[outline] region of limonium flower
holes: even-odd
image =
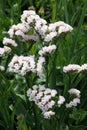
[[[44,40],[45,42],[49,42],[52,41],[53,38],[57,36],[57,32],[55,31],[53,32],[51,32],[45,36]]]
[[[70,108],[74,106],[76,107],[78,103],[79,105],[80,103],[80,91],[78,89],[72,88],[67,92],[70,92],[68,93],[74,97],[73,100],[68,103],[66,103],[66,108]]]
[[[56,45],[48,45],[50,46],[46,46],[42,48],[39,52],[40,57],[41,56],[46,56],[44,55],[49,54],[56,49]]]
[[[9,54],[11,52],[11,48],[7,46],[2,47],[4,48],[0,48],[0,57],[1,57],[5,54]]]
[[[11,61],[8,66],[9,66],[9,70],[16,73],[23,75],[27,74],[25,73],[32,71],[30,72],[35,72],[35,65],[34,56],[16,56],[18,55],[14,56],[12,60]]]
[[[64,97],[60,95],[59,98],[58,102],[56,103],[58,103],[58,107],[59,107],[65,102],[65,98]]]
[[[28,33],[32,28],[36,31],[33,31],[40,35],[43,40],[43,41],[48,42],[52,41],[53,38],[59,36],[61,33],[66,32],[70,32],[74,29],[71,26],[61,21],[49,24],[50,25],[47,25],[47,21],[43,19],[38,15],[37,15],[35,11],[31,10],[25,10],[21,16],[21,23],[17,24],[18,25],[13,25],[9,30],[8,32],[10,36],[10,38],[12,38],[16,35],[17,36],[21,36],[24,40],[25,41],[31,40],[31,39],[35,41],[39,38],[33,37],[27,37],[30,35],[27,35],[27,31]],[[31,36],[34,35],[33,33]]]
[[[79,72],[81,69],[81,67],[79,65],[75,64],[70,64],[68,65],[63,67],[63,72],[66,73],[75,71]]]
[[[87,64],[83,64],[81,67],[81,71],[83,71],[87,70]]]
[[[70,64],[68,65],[63,67],[63,71],[64,73],[73,72],[79,72],[77,73],[82,72],[87,70],[87,64],[84,64],[80,66],[81,65],[74,64]]]
[[[68,91],[70,95],[73,95],[78,98],[80,97],[80,91],[79,90],[75,88],[70,88],[72,89],[68,89],[70,90]]]
[[[37,106],[38,104],[38,106],[42,111],[42,115],[43,113],[44,118],[49,118],[53,115],[55,115],[53,114],[56,113],[51,110],[49,109],[53,109],[52,108],[55,104],[55,100],[54,102],[53,97],[55,97],[57,93],[57,91],[55,90],[53,90],[49,88],[45,88],[45,86],[44,85],[40,85],[38,86],[34,85],[31,90],[31,88],[30,87],[27,91],[27,96],[28,96],[30,101],[34,101]],[[52,94],[53,92],[53,96]]]
[[[79,105],[80,103],[80,99],[79,98],[75,98],[71,101],[69,101],[71,102],[66,104],[66,108],[76,107],[78,103]]]
[[[52,110],[42,113],[43,114],[45,119],[47,119],[51,118],[51,116],[55,115],[55,112],[54,112]]]
[[[2,57],[5,53],[5,49],[4,48],[0,48],[0,57]]]
[[[11,48],[7,46],[4,46],[4,50],[6,54],[9,54],[11,52]]]
[[[3,44],[8,46],[12,46],[16,47],[17,45],[17,43],[15,42],[16,41],[9,38],[4,37],[3,42]]]
[[[39,77],[42,77],[43,71],[43,65],[45,61],[45,58],[41,56],[40,56],[38,60],[37,65],[36,72]]]

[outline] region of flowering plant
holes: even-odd
[[[9,121],[13,123],[7,129],[13,130],[16,125],[18,129],[21,130],[20,124],[22,123],[25,130],[38,129],[36,130],[43,129],[47,127],[42,125],[43,121],[46,126],[46,122],[47,121],[54,126],[54,120],[56,125],[55,130],[59,129],[60,130],[69,130],[69,124],[65,122],[67,119],[68,123],[70,118],[72,126],[73,124],[72,119],[76,120],[77,125],[79,121],[74,117],[74,112],[78,114],[78,109],[80,105],[80,96],[81,98],[80,90],[76,88],[73,84],[76,76],[80,75],[83,71],[87,70],[87,64],[83,64],[82,66],[75,64],[70,64],[67,66],[58,66],[58,59],[59,45],[62,44],[58,42],[61,37],[65,37],[65,33],[71,32],[74,29],[69,25],[61,21],[59,21],[54,23],[48,24],[46,20],[43,19],[32,10],[25,10],[21,16],[21,23],[16,25],[12,25],[8,32],[8,36],[3,38],[3,47],[0,48],[0,57],[2,58],[1,62],[0,71],[12,81],[8,83],[11,86],[6,89],[9,96],[7,100],[9,101],[8,105],[9,113],[5,110],[7,115],[12,114],[10,119],[3,117],[7,126]],[[62,87],[60,88],[61,85],[58,85],[57,74],[58,71],[65,77],[63,83]],[[71,83],[71,75],[73,79]],[[82,120],[86,117],[84,113],[84,117]],[[8,79],[5,79],[7,83]],[[14,125],[13,121],[15,121]],[[6,77],[1,77],[4,78]]]

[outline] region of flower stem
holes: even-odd
[[[47,55],[46,60],[46,67],[45,65],[46,73],[46,87],[48,87],[49,78],[48,77],[48,60],[49,60]]]

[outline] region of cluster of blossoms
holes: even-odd
[[[76,105],[80,103],[80,91],[74,88],[72,88],[68,91],[70,95],[74,97],[72,101],[70,101],[67,105],[66,103],[66,108],[70,108],[74,106],[78,106]]]
[[[4,45],[16,47],[17,46],[17,42],[16,44],[15,40],[10,39],[12,38],[6,38],[6,36],[3,40],[3,43]]]
[[[44,118],[48,119],[52,117],[51,116],[55,115],[55,113],[52,109],[56,106],[60,108],[63,103],[65,102],[65,98],[62,96],[61,95],[57,96],[57,91],[53,89],[47,88],[43,85],[38,85],[40,86],[35,85],[31,88],[33,89],[29,88],[27,91],[27,96],[28,96],[30,101],[34,101],[37,106],[42,110],[42,115],[43,113]],[[70,95],[72,95],[74,97],[73,100],[66,104],[66,108],[70,108],[74,106],[77,106],[78,103],[80,103],[80,91],[74,88],[73,88],[68,91]],[[57,101],[55,100],[56,98],[57,100]]]
[[[21,36],[23,40],[23,41],[27,41],[32,40],[37,41],[38,39],[38,34],[40,35],[42,39],[46,42],[48,42],[52,41],[53,38],[60,35],[61,33],[66,32],[70,32],[74,29],[71,26],[61,21],[57,22],[47,25],[47,21],[43,19],[38,15],[37,15],[35,11],[31,10],[29,11],[25,10],[21,16],[21,23],[20,23],[16,25],[11,26],[11,27],[8,32],[8,33],[10,37],[11,38],[6,38],[6,36],[3,40],[3,44],[8,45],[10,45],[15,47],[17,46],[17,42],[16,44],[15,40],[12,40],[16,37],[14,36]],[[33,30],[33,34],[31,35],[27,33],[31,30],[31,29]]]
[[[37,75],[40,77],[42,77],[43,71],[43,65],[45,62],[45,58],[43,57],[39,57],[37,64],[36,71]]]
[[[81,72],[87,70],[87,64],[83,64],[82,66],[75,64],[70,64],[68,65],[63,67],[63,71],[64,73],[73,72]]]
[[[53,23],[52,23],[48,25],[46,20],[42,19],[39,15],[37,15],[35,11],[31,10],[25,10],[21,16],[21,23],[19,23],[16,25],[12,25],[10,29],[8,31],[9,37],[4,37],[3,42],[4,47],[2,48],[0,48],[0,57],[7,53],[11,52],[12,48],[10,47],[17,47],[18,43],[17,44],[17,39],[15,42],[15,38],[20,36],[23,41],[30,41],[28,40],[38,41],[39,37],[40,36],[42,40],[42,43],[46,43],[52,41],[52,40],[54,37],[58,37],[61,33],[66,32],[70,32],[74,29],[71,26],[61,21]],[[44,46],[47,44],[42,44],[44,45],[38,53],[39,55],[38,61],[35,61],[37,62],[36,65],[38,67],[34,68],[35,66],[34,60],[35,59],[31,58],[31,62],[29,58],[29,64],[28,62],[26,62],[26,58],[25,58],[22,56],[16,56],[17,61],[13,60],[15,59],[15,55],[13,58],[11,62],[10,64],[9,62],[9,67],[10,71],[21,74],[21,75],[25,75],[27,72],[32,71],[33,73],[33,67],[36,71],[37,75],[40,77],[42,74],[43,63],[45,62],[45,57],[43,57],[47,54],[49,54],[57,48],[56,45],[50,45]],[[25,57],[29,57],[31,56],[27,56]],[[20,62],[21,60],[22,62],[22,63]],[[29,65],[30,62],[32,65],[31,64]],[[30,30],[30,35],[29,33]],[[32,35],[31,33],[32,31]],[[33,59],[33,63],[32,62]],[[31,67],[31,71],[30,69]]]
[[[52,111],[52,109],[56,103],[55,100],[54,101],[56,94],[57,96],[57,91],[53,89],[47,88],[43,85],[38,85],[40,86],[34,85],[31,90],[31,87],[27,92],[27,96],[28,96],[30,101],[34,101],[37,106],[42,110],[42,115],[43,113],[44,118],[48,119],[52,116],[56,114],[54,113],[56,112]],[[59,96],[59,101],[58,99],[57,105],[60,107],[65,101],[64,97],[63,96]]]
[[[32,72],[37,74],[37,76],[41,77],[43,72],[43,65],[45,61],[45,58],[43,57],[39,57],[38,62],[37,60],[37,64],[36,64],[34,56],[30,55],[32,56],[19,56],[15,55],[12,59],[8,66],[9,66],[9,70],[12,72],[19,74],[23,76],[26,75],[27,72]]]
[[[56,90],[52,90],[49,88],[45,88],[45,86],[43,85],[38,85],[40,86],[34,85],[31,90],[30,88],[27,92],[27,96],[28,96],[30,101],[34,101],[37,106],[38,104],[38,106],[42,111],[43,116],[44,114],[44,118],[49,118],[53,115],[56,115],[54,114],[56,113],[51,110],[50,109],[54,106],[55,102],[53,99],[53,96],[54,98],[57,93],[57,91]]]
[[[64,97],[60,95],[57,103],[59,108],[60,106],[61,108],[61,105],[65,102],[65,98]]]
[[[69,25],[61,21],[57,22],[56,22],[52,24],[47,25],[47,21],[41,18],[39,18],[41,17],[34,12],[36,11],[24,11],[22,17],[21,15],[21,19],[22,23],[27,24],[30,26],[30,30],[33,26],[36,32],[38,32],[39,35],[43,38],[45,42],[50,42],[54,37],[59,36],[59,34],[63,33],[64,32],[72,31],[73,28]]]
[[[56,45],[49,45],[48,47],[46,46],[42,48],[39,52],[39,55],[44,56],[47,54],[51,53],[52,51],[56,49]]]
[[[35,65],[34,56],[19,56],[15,55],[11,61],[8,66],[9,66],[10,71],[21,74],[21,75],[25,75],[26,73],[32,71],[30,72],[35,72]]]
[[[11,52],[11,48],[6,46],[5,45],[2,49],[0,46],[0,57],[2,57],[2,56]]]

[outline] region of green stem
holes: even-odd
[[[69,23],[68,13],[67,6],[67,1],[65,0],[61,1],[63,2],[65,15],[66,22]]]
[[[49,78],[48,77],[48,60],[49,60],[47,55],[46,60],[46,67],[45,65],[46,73],[46,87],[48,87]]]
[[[70,87],[71,87],[71,77],[69,73],[68,76],[68,77],[64,75],[64,85],[65,83],[63,95],[67,97],[67,92]],[[68,82],[65,81],[69,80],[68,81]]]
[[[36,113],[35,104],[33,104],[33,108],[34,116],[35,128],[34,126],[35,130],[39,130],[38,129],[37,117]]]
[[[35,125],[34,126],[34,130],[38,130],[37,124],[37,120],[36,113],[35,104],[33,102],[33,107],[34,119]],[[26,91],[26,89],[29,88],[30,88],[31,84],[30,85],[29,75],[26,75],[25,77],[27,85],[27,87],[25,89],[25,96],[26,94],[27,89]],[[27,95],[26,97],[26,102],[30,103],[27,101]],[[28,109],[30,110],[30,106]],[[28,104],[28,106],[29,106],[29,105]]]

